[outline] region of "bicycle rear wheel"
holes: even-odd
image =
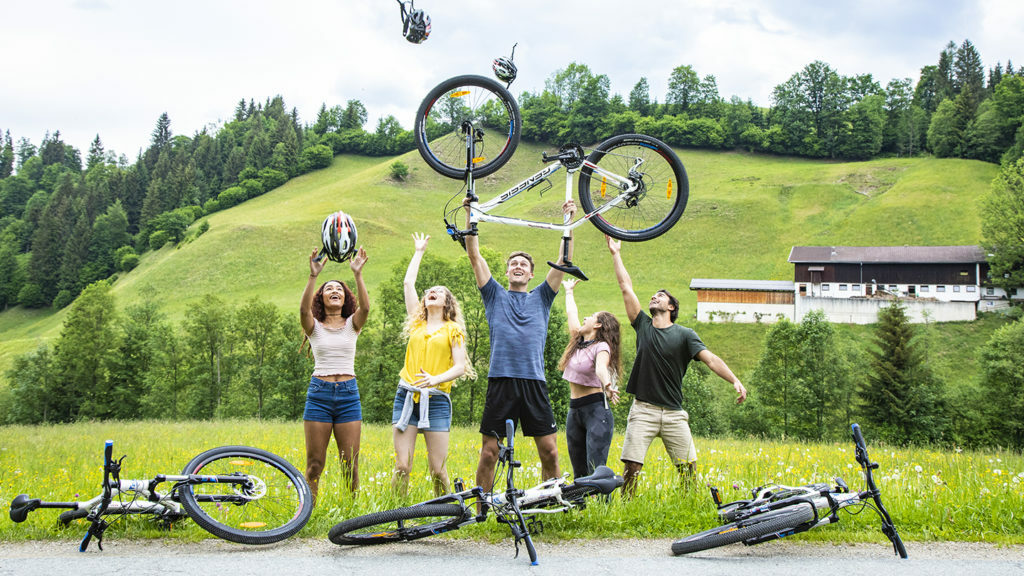
[[[689,192],[688,179],[684,166],[671,148],[655,138],[640,134],[626,134],[612,137],[600,143],[586,161],[639,185],[635,193],[631,193],[624,201],[591,218],[591,222],[603,232],[619,240],[630,241],[650,240],[668,231],[682,215],[685,209]],[[580,203],[584,211],[588,214],[616,199],[621,192],[592,168],[585,164],[581,170],[578,188]]]
[[[221,476],[237,476],[245,479],[243,483],[213,482],[183,485],[179,490],[182,505],[194,521],[205,530],[223,539],[244,544],[267,544],[277,542],[293,535],[305,525],[311,515],[313,504],[309,488],[303,476],[288,462],[275,454],[254,448],[242,446],[226,446],[203,452],[186,465],[182,473],[188,475]]]
[[[457,526],[457,521],[464,517],[466,511],[460,504],[426,504],[374,513],[342,521],[331,528],[328,539],[335,544],[365,545],[414,540],[453,529]]]
[[[671,545],[673,554],[680,555],[709,549],[778,533],[783,536],[798,526],[814,519],[814,509],[809,505],[799,504],[796,505],[756,515],[739,522],[734,522],[678,540]]]
[[[483,76],[465,75],[448,79],[430,91],[418,109],[414,127],[415,143],[420,154],[432,169],[449,178],[464,179],[467,166],[466,136],[463,130],[464,124],[483,131],[483,140],[476,143],[473,171],[476,177],[486,176],[496,171],[511,158],[520,140],[522,124],[518,106],[510,93],[499,83]]]

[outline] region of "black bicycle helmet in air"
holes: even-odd
[[[418,44],[424,42],[429,36],[431,29],[431,22],[430,18],[424,11],[414,9],[414,3],[410,0],[408,3],[409,6],[407,10],[405,3],[400,0],[397,0],[400,6],[403,23],[403,36],[410,42]]]
[[[357,245],[357,232],[353,219],[341,210],[328,216],[324,221],[322,227],[322,237],[323,253],[331,260],[337,262],[344,262],[355,253]]]
[[[516,79],[517,72],[517,68],[513,62],[509,59],[504,57],[499,57],[493,61],[492,67],[495,75],[500,81],[510,84]]]

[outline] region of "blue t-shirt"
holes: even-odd
[[[510,291],[502,287],[493,277],[480,289],[489,326],[491,352],[488,376],[527,379],[545,381],[544,352],[550,309],[557,293],[545,281],[529,292]]]

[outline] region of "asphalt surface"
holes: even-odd
[[[191,575],[204,573],[259,574],[330,574],[334,576],[352,574],[481,575],[527,574],[532,575],[628,575],[681,574],[687,576],[753,574],[764,576],[803,574],[858,575],[868,574],[937,576],[1024,575],[1024,546],[1000,547],[982,543],[907,543],[909,560],[899,560],[885,544],[838,545],[794,542],[773,542],[751,547],[735,545],[682,557],[671,556],[670,540],[611,540],[538,543],[539,564],[531,567],[524,548],[516,559],[511,541],[495,543],[440,538],[408,543],[361,547],[338,547],[323,539],[294,539],[265,547],[248,547],[212,539],[194,543],[153,540],[109,540],[103,549],[78,553],[76,541],[0,542],[0,575],[123,574]]]

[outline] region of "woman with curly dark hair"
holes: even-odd
[[[361,246],[349,262],[358,292],[358,301],[346,284],[338,280],[329,280],[316,289],[316,281],[325,264],[315,249],[309,258],[310,274],[301,299],[300,318],[303,331],[308,339],[315,363],[308,390],[303,419],[307,461],[305,474],[315,502],[318,491],[318,483],[325,464],[327,450],[332,434],[336,441],[343,472],[351,490],[358,490],[358,461],[362,416],[359,392],[354,371],[354,361],[357,337],[367,319],[370,305],[362,271],[368,256]]]
[[[575,478],[591,475],[597,466],[606,464],[614,427],[614,418],[607,402],[618,403],[619,399],[615,378],[621,371],[620,344],[620,325],[615,316],[607,311],[598,312],[580,321],[574,295],[575,279],[563,281],[570,340],[557,367],[563,371],[563,378],[570,383],[570,403],[566,424],[566,441]]]

